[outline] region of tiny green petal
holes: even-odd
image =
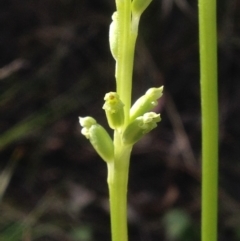
[[[113,142],[111,138],[107,132],[101,125],[97,124],[96,120],[94,118],[90,117],[83,117],[85,118],[80,117],[79,120],[80,124],[83,128],[82,127],[81,133],[88,139],[89,139],[92,145],[96,151],[101,157],[104,161],[109,162],[113,160],[114,156],[114,147]]]
[[[104,98],[105,102],[103,106],[104,111],[105,110],[107,118],[109,125],[112,129],[115,129],[122,126],[124,122],[124,111],[123,109],[124,105],[120,99],[119,100],[119,95],[115,92],[110,92],[106,94]]]
[[[152,0],[133,0],[132,3],[132,10],[133,14],[141,15],[149,5],[150,4]]]
[[[130,110],[130,122],[134,120],[138,117],[143,115],[145,113],[152,110],[158,103],[157,100],[162,96],[163,92],[163,86],[162,86],[158,88],[151,88],[142,96],[134,103]]]
[[[126,145],[132,145],[136,143],[139,140],[147,133],[149,132],[156,127],[157,127],[157,122],[160,122],[161,118],[160,119],[160,114],[156,114],[155,112],[149,112],[147,113],[146,113],[142,116],[138,117],[132,122],[127,126],[123,134],[123,143]]]
[[[150,99],[155,100],[159,99],[162,95],[163,93],[163,86],[162,86],[158,88],[156,88],[154,87],[149,89],[148,91],[147,89],[146,95],[148,95]]]
[[[90,128],[92,125],[97,123],[95,119],[91,117],[87,116],[89,117],[79,117],[79,122],[82,127]]]

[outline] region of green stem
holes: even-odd
[[[131,1],[127,0],[117,0],[118,24],[119,28],[118,37],[118,56],[116,64],[116,72],[117,92],[119,95],[125,106],[124,108],[125,120],[125,127],[128,122],[129,118],[129,112],[131,105],[132,80],[133,69],[134,53],[137,34],[132,32],[131,27]]]
[[[201,89],[202,119],[202,241],[217,241],[217,215],[218,185],[218,106],[217,83],[217,51],[216,16],[216,0],[199,0],[199,8],[200,54]]]
[[[127,148],[121,148],[117,154],[116,152],[116,157],[114,162],[108,163],[108,183],[109,187],[110,205],[111,223],[112,237],[112,241],[128,241],[127,222],[127,190],[129,167],[131,148],[129,147]]]

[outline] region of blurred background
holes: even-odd
[[[91,115],[111,132],[108,128],[102,106],[105,93],[115,90],[114,69],[114,61],[109,51],[108,30],[115,4],[114,0],[0,0],[0,7],[0,200],[0,241],[110,241],[110,227],[105,164],[94,151],[87,140],[80,133],[78,116]],[[150,87],[164,85],[165,89],[157,110],[162,114],[162,120],[158,128],[148,135],[134,147],[131,161],[128,198],[129,230],[129,241],[198,241],[200,231],[201,195],[201,132],[197,1],[185,0],[154,0],[141,18],[139,37],[137,42],[133,89],[133,102]],[[219,207],[219,241],[240,241],[240,78],[240,1],[218,0],[219,95],[220,114]]]

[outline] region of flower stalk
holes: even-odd
[[[80,118],[80,124],[83,128],[81,132],[91,143],[93,147],[107,164],[108,172],[108,176],[107,180],[109,188],[110,210],[111,221],[112,241],[128,241],[127,222],[127,191],[130,156],[133,145],[149,132],[153,129],[157,127],[157,123],[161,120],[160,115],[150,111],[157,105],[157,101],[162,95],[163,87],[151,88],[131,106],[132,80],[134,56],[136,39],[138,34],[138,27],[141,15],[152,0],[116,0],[116,10],[112,16],[112,23],[110,24],[109,35],[110,49],[116,64],[115,76],[116,78],[116,92],[110,92],[106,94],[104,98],[105,102],[103,106],[109,126],[114,132],[112,140],[104,128],[97,123],[96,120],[91,117]]]

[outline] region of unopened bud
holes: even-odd
[[[96,120],[94,118],[90,117],[86,117],[82,118],[80,116],[79,120],[80,124],[83,128],[82,127],[81,133],[88,139],[89,139],[92,145],[96,151],[101,157],[104,161],[109,162],[113,160],[114,156],[114,149],[113,142],[111,138],[107,132],[101,125],[97,124]]]
[[[143,115],[143,114],[152,110],[158,104],[157,100],[162,96],[163,88],[163,86],[162,86],[158,88],[151,88],[142,96],[134,103],[130,110],[130,122],[134,120],[138,117]]]
[[[142,138],[145,134],[149,132],[156,127],[157,127],[157,122],[160,122],[161,118],[160,119],[160,114],[156,114],[155,112],[149,112],[147,113],[146,113],[142,116],[138,117],[132,122],[127,126],[123,134],[123,143],[126,145],[132,145],[134,144]]]

